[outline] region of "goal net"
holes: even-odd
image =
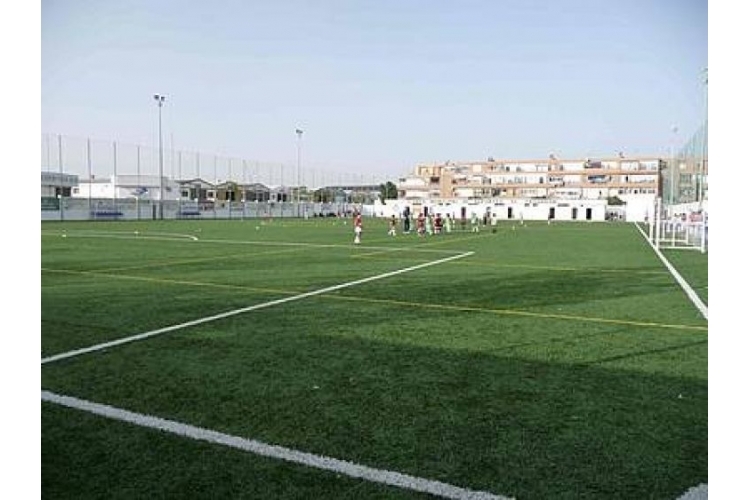
[[[682,210],[671,207],[666,211],[661,204],[661,199],[657,198],[654,212],[655,216],[649,225],[649,239],[658,248],[697,250],[706,253],[708,246],[708,213],[700,207],[684,206]]]

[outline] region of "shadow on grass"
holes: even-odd
[[[594,360],[587,363],[593,365],[616,361],[626,360],[631,360],[638,357],[645,356],[652,356],[656,354],[669,353],[673,353],[676,351],[682,350],[704,345],[708,348],[708,340],[701,340],[674,345],[667,347],[650,349],[633,352],[627,354],[605,357]]]
[[[668,275],[652,274],[629,275],[588,271],[566,272],[534,271],[503,271],[460,273],[454,269],[434,271],[428,275],[409,275],[408,296],[428,301],[434,299],[446,304],[497,307],[500,303],[503,308],[511,309],[579,304],[605,299],[640,297],[671,290],[679,291]],[[393,283],[389,282],[369,284],[358,288],[357,292],[369,296],[377,295],[391,298],[393,294]],[[465,292],[471,290],[470,295]]]
[[[693,485],[707,481],[707,382],[693,378],[657,376],[584,364],[565,364],[523,360],[511,357],[387,343],[357,338],[337,338],[288,332],[283,334],[204,337],[179,336],[128,346],[116,351],[64,361],[42,368],[44,389],[306,451],[519,498],[675,498]],[[64,473],[65,463],[54,456],[59,445],[54,438],[45,439],[42,453],[48,479]],[[104,443],[101,449],[91,451],[88,466],[95,467],[98,454],[108,453]],[[146,444],[132,453],[149,453]]]

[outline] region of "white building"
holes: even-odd
[[[71,189],[71,198],[115,199],[166,200],[180,200],[180,187],[178,183],[163,176],[163,199],[161,195],[161,187],[158,176],[150,175],[119,175],[106,178],[86,180],[79,180],[78,185]]]
[[[466,200],[458,199],[408,200],[386,200],[385,204],[374,206],[375,216],[386,217],[393,215],[400,218],[404,216],[404,211],[408,207],[412,219],[421,212],[430,215],[450,215],[455,221],[470,220],[474,215],[490,224],[495,224],[502,221],[524,221],[539,220],[572,221],[605,221],[608,214],[607,200],[569,200],[529,199],[513,199]]]

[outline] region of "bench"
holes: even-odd
[[[119,210],[107,209],[101,209],[99,210],[95,210],[91,212],[91,217],[94,219],[98,219],[115,220],[123,217],[123,213]]]

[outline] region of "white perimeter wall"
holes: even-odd
[[[378,203],[363,211],[377,217],[401,217],[405,207],[410,206],[413,217],[427,206],[428,213],[446,215],[450,214],[452,218],[460,219],[463,212],[468,220],[475,214],[481,219],[487,213],[494,221],[513,220],[547,220],[550,208],[554,208],[555,214],[554,220],[586,220],[587,209],[591,211],[589,220],[604,221],[607,210],[606,200],[562,200],[558,201],[517,199],[511,200],[479,202],[457,201],[446,202],[434,201],[426,201],[422,203],[415,203],[404,200],[388,200],[384,203]],[[576,208],[576,219],[572,217]]]

